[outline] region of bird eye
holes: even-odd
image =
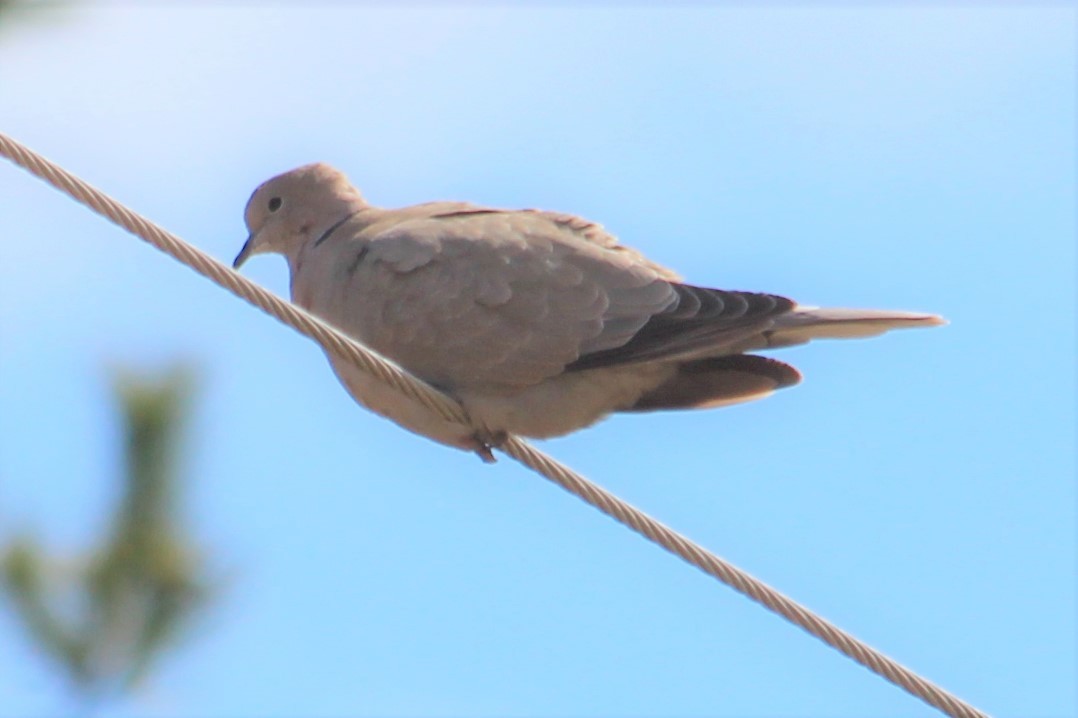
[[[274,197],[269,200],[268,204],[268,208],[270,212],[275,212],[282,206],[282,201],[280,197]]]

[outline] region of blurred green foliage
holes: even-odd
[[[191,371],[178,368],[155,379],[140,378],[131,372],[118,372],[113,384],[122,419],[124,465],[121,498],[110,520],[107,533],[99,547],[86,553],[76,564],[50,556],[36,536],[20,535],[0,550],[0,589],[37,648],[57,662],[78,694],[90,701],[126,692],[144,678],[157,658],[179,638],[212,595],[203,559],[194,549],[178,522],[179,462],[193,384]],[[27,22],[56,22],[72,4],[61,0],[0,0],[0,33]]]
[[[18,24],[43,24],[66,20],[69,10],[76,4],[71,0],[0,0],[0,34]]]
[[[129,372],[120,372],[113,383],[122,418],[124,464],[121,496],[99,548],[89,551],[76,568],[64,568],[62,562],[51,558],[36,537],[19,536],[0,554],[0,586],[35,645],[63,668],[76,691],[88,700],[106,698],[128,690],[142,679],[158,657],[174,642],[212,595],[203,560],[178,524],[179,464],[193,381],[189,371],[180,369],[154,379],[140,378]]]

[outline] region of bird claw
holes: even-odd
[[[496,463],[497,459],[493,454],[491,446],[484,444],[480,444],[478,448],[475,449],[475,452],[480,459],[485,463],[490,464]]]
[[[506,432],[502,431],[492,432],[482,431],[476,433],[473,437],[474,446],[473,449],[480,459],[485,463],[492,464],[498,461],[491,450],[495,448],[500,448],[507,438]]]

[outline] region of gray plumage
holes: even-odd
[[[455,447],[484,452],[504,431],[532,437],[558,436],[589,425],[611,412],[712,407],[756,399],[801,380],[797,370],[782,362],[744,352],[803,343],[811,339],[873,336],[893,328],[942,325],[938,316],[905,312],[806,308],[778,295],[699,288],[681,283],[677,275],[618,242],[598,225],[570,215],[532,210],[500,210],[453,202],[435,202],[391,211],[370,206],[340,171],[315,163],[278,176],[255,189],[244,214],[251,236],[235,261],[237,267],[252,254],[277,251],[289,261],[292,301],[460,400],[481,431],[443,421],[425,408],[387,388],[331,353],[329,359],[342,382],[360,403],[414,431]]]

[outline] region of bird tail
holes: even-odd
[[[805,343],[814,339],[839,339],[872,337],[894,329],[939,326],[947,324],[946,320],[937,315],[901,311],[810,307],[798,306],[792,312],[776,317],[774,325],[764,332],[768,347],[782,347]]]
[[[760,399],[779,389],[795,385],[801,381],[801,374],[793,367],[781,361],[757,355],[736,354],[690,361],[679,364],[675,374],[664,383],[643,395],[635,404],[623,411],[635,412],[672,409],[713,408]]]
[[[802,377],[795,368],[778,360],[750,354],[731,353],[795,345],[821,338],[858,338],[874,336],[893,329],[938,326],[947,323],[941,317],[929,314],[881,310],[825,309],[798,306],[788,313],[776,316],[771,327],[739,343],[724,355],[680,362],[675,374],[664,383],[643,395],[635,404],[623,410],[633,412],[669,409],[710,408],[759,399],[779,389],[797,384]]]

